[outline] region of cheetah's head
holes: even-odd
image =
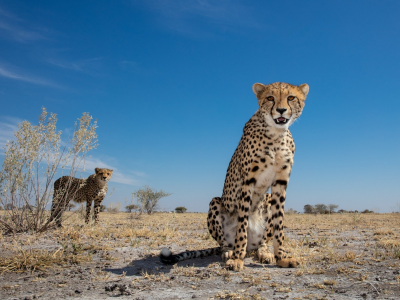
[[[104,182],[108,182],[112,176],[113,170],[104,168],[95,168],[96,178],[98,180]]]
[[[267,85],[256,83],[253,86],[253,90],[258,100],[260,108],[266,119],[268,125],[281,129],[286,129],[301,115],[305,102],[306,97],[309,91],[309,87],[306,83],[299,86],[292,85],[287,83],[282,83],[278,82]]]

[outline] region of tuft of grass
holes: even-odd
[[[53,252],[42,250],[25,250],[21,247],[19,247],[19,253],[11,257],[6,258],[4,257],[0,257],[0,268],[1,274],[5,272],[9,272],[34,271],[38,270],[43,271],[49,268],[56,266],[61,266],[67,264],[68,262],[79,263],[83,262],[90,261],[90,257],[86,256],[69,254],[70,255],[65,255],[65,251],[61,248]]]
[[[337,282],[333,279],[325,279],[323,282],[324,285],[332,286],[337,284]]]
[[[395,234],[393,230],[386,228],[381,228],[383,229],[379,229],[374,232],[374,235],[393,235]]]

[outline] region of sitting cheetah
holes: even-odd
[[[68,205],[71,199],[78,203],[86,202],[86,215],[85,222],[88,224],[90,215],[92,200],[94,200],[94,214],[95,224],[98,224],[98,215],[101,203],[105,197],[108,189],[107,183],[112,176],[113,170],[102,168],[95,168],[95,174],[90,175],[87,179],[80,179],[69,176],[64,176],[56,180],[54,184],[54,192],[51,210],[51,219],[55,218],[57,226],[61,228],[61,220],[62,214]]]
[[[239,272],[244,266],[243,260],[247,252],[256,250],[258,258],[261,262],[270,263],[275,259],[278,265],[282,267],[294,267],[298,265],[298,260],[287,258],[285,250],[282,246],[284,238],[283,228],[284,206],[286,195],[286,190],[292,167],[295,148],[294,142],[288,127],[301,115],[309,89],[307,84],[296,86],[280,82],[267,85],[257,83],[253,85],[253,91],[258,99],[259,109],[246,124],[243,130],[243,134],[238,146],[232,157],[227,172],[222,197],[213,198],[210,204],[207,221],[209,232],[218,243],[220,247],[197,251],[188,251],[174,256],[166,247],[161,251],[160,258],[163,263],[171,264],[187,258],[200,257],[220,253],[229,268]],[[274,255],[268,252],[267,242],[273,238]],[[266,193],[271,187],[271,195]]]

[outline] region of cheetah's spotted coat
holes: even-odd
[[[98,223],[98,215],[100,210],[100,206],[107,192],[108,188],[107,184],[112,176],[113,170],[102,168],[95,168],[95,174],[90,175],[87,179],[81,179],[68,176],[64,176],[56,180],[54,184],[54,193],[51,211],[51,218],[55,218],[57,226],[61,227],[61,220],[62,214],[72,199],[78,203],[87,202],[85,223],[88,223],[90,218],[90,214],[92,202],[94,199],[94,216],[95,224]]]
[[[301,114],[309,88],[307,84],[296,86],[290,84],[277,82],[269,85],[257,83],[253,85],[253,91],[258,99],[259,109],[246,124],[243,130],[243,134],[238,146],[232,157],[227,172],[222,197],[213,198],[210,204],[208,216],[208,227],[211,234],[221,247],[197,251],[188,251],[174,256],[166,247],[161,251],[160,258],[163,263],[174,263],[184,259],[222,253],[222,257],[226,262],[227,266],[234,270],[241,270],[243,266],[243,260],[247,252],[256,250],[259,261],[269,263],[275,259],[278,265],[284,267],[292,267],[298,265],[297,259],[288,258],[282,245],[284,238],[283,227],[284,207],[286,196],[286,190],[292,167],[295,148],[294,141],[288,128]],[[273,238],[274,254],[269,253],[266,243]],[[266,194],[270,187],[272,194]]]

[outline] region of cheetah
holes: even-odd
[[[94,199],[94,216],[95,224],[98,224],[98,215],[101,203],[105,197],[108,189],[107,183],[112,177],[113,170],[104,168],[95,168],[95,174],[90,175],[87,179],[81,179],[68,176],[64,176],[56,180],[54,184],[54,192],[51,210],[51,219],[55,219],[56,224],[58,227],[62,227],[61,220],[62,214],[68,205],[71,199],[78,203],[86,202],[86,215],[85,222],[89,224],[92,201]]]
[[[301,115],[309,89],[307,83],[297,86],[286,83],[277,82],[267,85],[257,83],[253,84],[253,91],[258,100],[259,108],[246,124],[239,144],[232,157],[227,172],[222,197],[214,197],[210,203],[207,221],[209,232],[218,243],[219,247],[196,251],[188,251],[174,256],[167,247],[161,250],[160,259],[163,263],[172,264],[184,259],[207,256],[220,253],[228,268],[237,271],[243,270],[244,265],[244,259],[247,253],[256,251],[258,259],[263,263],[271,263],[275,260],[277,265],[281,267],[295,267],[299,264],[298,260],[288,257],[283,245],[284,237],[284,207],[286,196],[286,190],[292,169],[295,145],[288,127]],[[267,243],[273,238],[273,254],[268,252]],[[271,187],[271,194],[266,193]]]

